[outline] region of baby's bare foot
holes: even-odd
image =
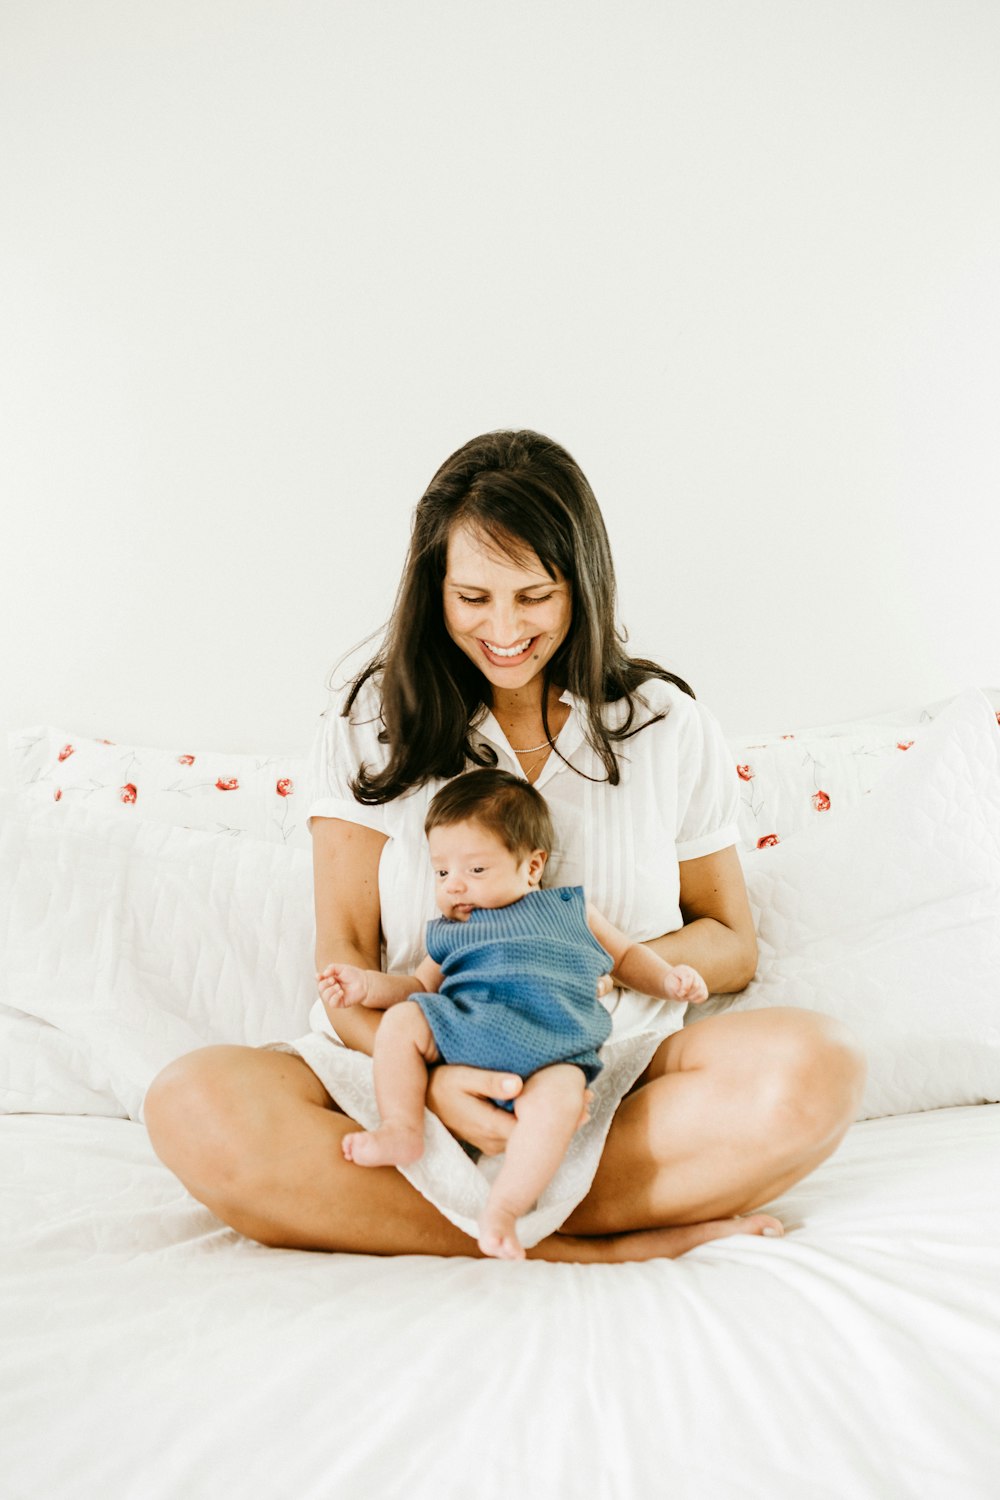
[[[517,1216],[505,1209],[488,1206],[480,1221],[478,1243],[480,1249],[486,1256],[508,1260],[525,1259],[525,1251],[520,1242],[516,1230]]]
[[[415,1161],[423,1154],[424,1144],[422,1130],[383,1123],[376,1131],[354,1132],[344,1136],[342,1143],[343,1153],[346,1159],[362,1166],[406,1165]]]

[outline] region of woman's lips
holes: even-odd
[[[513,655],[505,654],[498,654],[493,643],[480,639],[479,644],[484,654],[491,664],[500,667],[516,666],[522,664],[531,654],[537,638],[533,637],[529,639],[523,649]]]

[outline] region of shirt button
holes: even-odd
[[[573,891],[569,888],[563,888],[560,891],[561,900],[568,901],[572,900],[573,896]]]

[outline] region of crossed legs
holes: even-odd
[[[564,1227],[528,1254],[551,1260],[606,1261],[673,1256],[723,1234],[781,1229],[771,1217],[751,1212],[799,1180],[831,1154],[856,1115],[865,1064],[847,1032],[826,1018],[788,1009],[711,1017],[666,1040],[638,1086],[618,1110],[592,1190]],[[358,1127],[337,1111],[321,1083],[301,1059],[285,1053],[215,1046],[180,1057],[160,1074],[146,1095],[145,1116],[154,1147],[192,1194],[232,1227],[268,1245],[377,1254],[475,1255],[475,1243],[444,1219],[393,1167],[359,1171],[343,1156],[342,1139]]]

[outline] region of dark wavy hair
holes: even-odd
[[[488,681],[450,638],[444,623],[443,594],[449,534],[455,525],[467,526],[500,552],[518,561],[533,552],[551,578],[560,572],[570,585],[572,614],[568,635],[543,671],[542,719],[548,735],[548,686],[572,692],[583,710],[586,738],[602,762],[611,785],[621,780],[615,746],[664,715],[648,715],[637,724],[637,688],[650,677],[672,682],[693,697],[689,685],[654,662],[628,656],[616,624],[616,581],[605,524],[591,487],[574,459],[553,440],[530,430],[499,430],[470,440],[442,463],[415,510],[409,550],[392,613],[380,649],[353,681],[342,713],[348,717],[363,684],[376,677],[381,699],[381,741],[389,746],[388,764],[380,771],[363,764],[350,786],[358,802],[383,805],[432,778],[452,778],[472,764],[495,765],[496,756],[488,747],[480,748],[470,734],[470,725],[491,705]],[[629,705],[623,722],[615,729],[604,724],[602,706],[623,701]]]

